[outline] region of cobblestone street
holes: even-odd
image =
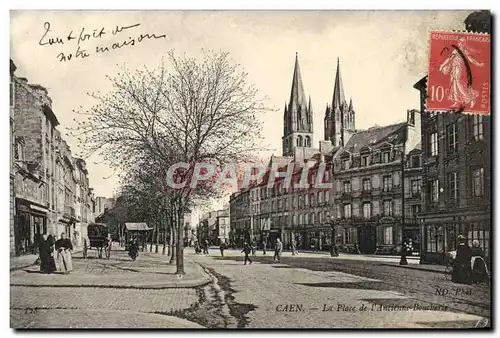
[[[301,254],[292,257],[290,253],[285,253],[280,264],[272,264],[272,251],[265,256],[259,252],[252,265],[243,266],[243,257],[239,251],[227,250],[223,259],[214,249],[210,256],[194,255],[190,256],[219,277],[219,281],[226,281],[226,287],[235,299],[227,303],[230,308],[247,309],[239,313],[241,325],[251,328],[263,327],[272,328],[296,327],[301,328],[354,328],[358,327],[371,328],[381,327],[402,328],[458,327],[463,328],[480,327],[489,324],[490,310],[490,292],[485,285],[463,286],[446,281],[443,273],[425,271],[388,265],[394,258],[376,260],[350,256],[334,258],[312,254]],[[436,289],[447,290],[447,295],[438,295]],[[365,305],[365,309],[360,311],[361,305]]]
[[[180,280],[175,274],[175,266],[168,265],[167,255],[148,253],[141,253],[136,262],[129,260],[124,251],[117,250],[112,252],[111,259],[83,259],[80,253],[74,257],[74,271],[69,275],[54,274],[50,275],[40,274],[37,266],[11,272],[11,326],[15,328],[63,328],[74,327],[111,328],[134,327],[176,328],[183,327],[193,328],[201,326],[192,322],[168,315],[194,307],[199,300],[200,290],[189,285],[190,281],[200,284],[200,281],[206,284],[207,277],[197,265],[186,261],[186,276]]]

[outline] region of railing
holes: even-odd
[[[65,214],[69,215],[73,217],[75,217],[75,209],[73,207],[69,206],[65,206],[64,208]]]

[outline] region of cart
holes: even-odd
[[[88,257],[88,250],[93,249],[97,250],[98,258],[103,258],[103,249],[105,254],[106,259],[110,259],[111,245],[111,241],[108,237],[109,232],[106,224],[101,223],[89,224],[87,228],[88,236],[84,240],[83,253],[83,257],[86,258]]]

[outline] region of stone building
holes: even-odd
[[[418,242],[418,226],[414,216],[419,210],[420,202],[418,193],[420,184],[420,112],[412,110],[407,112],[407,122],[381,127],[376,126],[363,131],[356,131],[346,144],[335,153],[333,162],[335,186],[336,224],[342,227],[340,242],[347,250],[353,251],[357,244],[361,253],[395,253],[400,248],[403,236],[402,222],[406,228],[404,236]],[[405,210],[403,214],[403,203]]]
[[[446,252],[456,250],[459,235],[465,236],[470,247],[473,240],[478,240],[489,263],[491,255],[491,186],[492,182],[491,173],[492,166],[491,155],[491,145],[492,141],[490,116],[470,115],[460,112],[443,112],[433,113],[425,111],[425,102],[427,90],[427,76],[414,85],[420,94],[422,117],[422,143],[423,161],[422,184],[422,211],[418,218],[421,225],[422,248],[420,258],[422,263],[443,263]],[[491,17],[489,11],[473,12],[464,22],[467,30],[490,33]]]
[[[46,88],[39,85],[29,84],[27,79],[15,76],[15,65],[11,61],[11,109],[13,113],[13,122],[11,126],[13,134],[13,163],[11,175],[14,179],[14,196],[11,196],[14,207],[11,228],[11,235],[14,239],[11,252],[15,254],[21,254],[38,251],[38,239],[44,234],[52,234],[58,237],[63,232],[67,233],[77,247],[81,243],[80,239],[73,237],[76,230],[76,223],[81,221],[76,215],[75,206],[77,202],[76,190],[77,180],[76,163],[67,144],[61,137],[60,133],[57,129],[59,122],[52,109],[52,101]],[[87,197],[79,204],[85,207],[78,211],[86,217],[93,208],[89,194],[88,174],[85,169],[82,178],[84,195]]]

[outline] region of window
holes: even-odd
[[[384,212],[384,216],[388,216],[392,215],[392,201],[388,200],[384,200],[383,203]]]
[[[361,166],[369,166],[370,164],[369,158],[370,159],[369,155],[365,155],[361,157]]]
[[[430,181],[430,199],[431,203],[437,203],[439,200],[439,182],[436,178],[435,180]]]
[[[458,145],[457,136],[457,130],[456,123],[452,123],[454,124],[450,124],[447,128],[448,148],[449,152],[455,152],[457,149],[457,143]]]
[[[344,217],[347,218],[351,218],[351,214],[352,208],[351,204],[345,204],[344,207]]]
[[[427,252],[436,252],[437,248],[436,247],[437,233],[434,225],[429,225],[426,230],[425,234],[427,247]]]
[[[382,163],[389,163],[390,161],[390,152],[388,151],[382,153]]]
[[[384,176],[383,179],[383,191],[390,191],[392,187],[392,177],[390,176]]]
[[[411,213],[410,217],[414,217],[413,218],[417,216],[421,211],[421,206],[419,205],[411,205]]]
[[[343,169],[345,170],[350,169],[350,163],[349,159],[344,159],[343,162]]]
[[[475,222],[470,224],[470,227],[467,234],[468,243],[472,248],[472,242],[477,239],[479,243],[479,247],[483,249],[485,256],[489,256],[489,230],[482,229],[484,223],[480,222]]]
[[[371,189],[371,180],[370,178],[366,178],[364,179],[363,180],[363,191],[370,191]]]
[[[473,196],[475,197],[479,197],[483,196],[484,192],[484,170],[483,168],[473,169]]]
[[[429,118],[433,118],[437,116],[437,112],[429,112]]]
[[[310,205],[313,206],[314,204],[314,194],[310,194],[310,199],[309,197],[310,202]]]
[[[369,202],[365,203],[363,203],[363,217],[366,218],[371,218],[371,203]]]
[[[457,172],[453,172],[448,174],[448,196],[449,198],[454,200],[458,199],[458,177]]]
[[[481,115],[476,114],[474,115],[473,116],[473,132],[474,140],[478,141],[483,140],[483,116]]]
[[[343,184],[344,189],[344,193],[350,193],[351,191],[351,182],[349,181],[345,181]]]
[[[325,203],[328,203],[329,201],[329,196],[328,191],[324,191],[323,193],[324,195],[324,199]]]
[[[411,191],[412,195],[414,195],[421,192],[421,185],[422,183],[421,178],[416,178],[418,179],[412,179],[411,182]]]
[[[384,230],[384,244],[387,245],[392,245],[393,243],[393,231],[392,227],[385,227]]]
[[[411,158],[411,164],[412,168],[416,168],[420,167],[420,156],[418,155],[412,155]]]
[[[438,134],[435,132],[430,135],[430,144],[431,148],[430,150],[431,156],[437,156],[438,154]]]

